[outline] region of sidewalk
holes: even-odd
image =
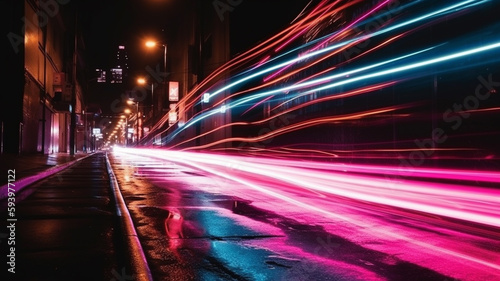
[[[8,276],[16,278],[8,280],[127,280],[152,281],[151,273],[131,218],[122,196],[116,179],[109,163],[105,152],[72,154],[66,154],[3,156],[0,159],[1,172],[5,174],[4,185],[0,187],[2,210],[7,207],[8,190],[15,194],[15,209],[9,210],[4,221],[16,226],[10,230],[10,237],[15,237],[15,247],[7,248],[7,244],[2,241],[8,235],[0,231],[0,253],[14,253],[7,264],[9,269],[17,271],[14,276],[10,271]],[[8,186],[8,170],[15,170],[16,178],[13,185]],[[26,196],[19,197],[17,192],[28,185]]]
[[[68,153],[38,154],[32,153],[34,154],[22,154],[18,155],[6,154],[0,155],[0,177],[2,179],[0,182],[0,200],[6,198],[9,174],[15,175],[14,180],[14,188],[16,192],[22,189],[26,186],[60,171],[73,164],[80,159],[83,159],[93,154],[91,153],[77,153],[73,156]],[[15,170],[15,173],[9,173],[9,170]]]
[[[87,157],[81,157],[69,168],[31,185],[25,189],[29,195],[20,200],[17,193],[14,199],[15,207],[10,208],[6,215],[6,222],[9,227],[9,235],[15,243],[11,245],[0,245],[4,256],[11,253],[2,270],[10,278],[4,280],[49,280],[53,281],[78,280],[113,280],[115,275],[120,276],[122,269],[127,271],[127,277],[132,272],[127,259],[127,249],[122,241],[124,235],[119,225],[119,218],[116,214],[115,204],[110,186],[110,180],[106,166],[106,155],[102,153],[94,153]],[[63,157],[55,157],[60,161],[57,167],[74,162],[72,157]],[[34,164],[30,170],[36,170]]]

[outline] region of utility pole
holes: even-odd
[[[197,67],[196,71],[197,77],[197,84],[200,84],[203,79],[203,25],[204,21],[203,12],[203,2],[204,1],[200,0],[196,2],[198,6],[197,13],[197,27],[194,29],[198,31],[197,32],[198,48],[197,53]],[[196,122],[195,127],[195,131],[196,135],[201,135],[201,123],[204,121],[199,121],[201,122]],[[202,112],[202,107],[201,103],[197,103],[196,108],[196,112]],[[195,144],[197,146],[201,145],[201,139],[196,137]]]
[[[78,14],[75,10],[75,15],[74,38],[74,44],[73,57],[72,74],[73,88],[72,86],[71,108],[70,117],[71,115],[70,128],[70,155],[74,155],[76,150],[75,145],[76,123],[76,80],[77,74],[76,76],[77,56],[77,24],[78,24],[77,20]]]
[[[42,94],[41,92],[43,105],[42,106],[42,116],[41,123],[42,128],[41,137],[41,155],[45,154],[45,149],[46,127],[46,113],[47,91],[47,46],[46,48],[47,42],[47,27],[45,24],[42,28],[43,44],[43,54],[44,58],[43,65],[43,80],[44,82],[42,91],[44,92]]]

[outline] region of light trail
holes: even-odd
[[[255,142],[264,141],[274,137],[307,128],[317,126],[323,124],[328,124],[334,122],[339,122],[359,119],[376,116],[380,114],[393,112],[397,110],[405,107],[405,104],[393,107],[383,108],[350,114],[328,117],[324,117],[312,119],[288,125],[275,130],[273,130],[255,137],[238,137],[224,138],[207,144],[202,146],[195,146],[184,149],[186,150],[205,149],[217,145],[234,141],[251,142]],[[219,113],[218,111],[212,111],[203,116],[200,116],[200,118]],[[237,125],[247,125],[250,123],[240,123]],[[235,125],[237,123],[233,123],[228,125],[231,126]],[[287,112],[281,113],[286,114]],[[257,122],[261,123],[262,121]]]
[[[361,36],[341,42],[337,44],[307,53],[285,62],[267,68],[246,76],[217,90],[210,94],[210,99],[221,93],[249,80],[267,73],[280,68],[288,66],[307,59],[313,57],[332,51],[341,47],[360,40],[361,39],[366,38],[366,36]],[[390,32],[419,22],[425,20],[433,18],[439,15],[443,16],[449,13],[455,13],[461,10],[469,8],[471,4],[479,5],[490,1],[487,0],[483,1],[470,0],[451,5],[433,12],[431,12],[396,25],[375,32],[369,37],[372,37],[385,34]],[[266,62],[265,61],[264,65],[268,64],[277,58]],[[317,39],[318,42],[324,39]],[[307,46],[311,44],[311,43],[304,45]]]
[[[500,266],[494,257],[479,256],[459,249],[447,248],[442,242],[413,239],[410,234],[391,231],[389,226],[373,227],[373,222],[363,220],[351,214],[330,209],[325,202],[335,201],[337,196],[370,204],[365,207],[377,210],[378,206],[389,206],[419,213],[428,214],[424,217],[430,220],[434,216],[459,220],[456,227],[466,223],[481,224],[487,227],[500,228],[500,190],[456,183],[445,184],[431,181],[434,179],[448,179],[456,181],[465,180],[470,181],[479,180],[496,183],[500,182],[500,173],[495,171],[476,171],[441,169],[415,168],[411,171],[405,171],[411,178],[401,178],[389,181],[385,176],[400,172],[402,168],[387,166],[365,165],[335,165],[313,161],[279,160],[260,157],[248,157],[196,152],[195,153],[160,149],[135,149],[115,147],[113,153],[119,156],[149,157],[175,163],[230,180],[224,188],[232,187],[236,183],[308,212],[336,221],[341,221],[356,227],[358,231],[381,240],[399,241],[401,249],[418,247],[418,254],[432,253],[449,262],[453,260],[453,267],[462,262],[473,263],[472,268],[480,268],[489,274],[500,274]],[[471,279],[470,272],[458,272]],[[439,225],[444,225],[443,219],[435,219]],[[401,241],[411,244],[405,246]],[[423,261],[426,266],[433,266]],[[463,229],[468,229],[464,224]]]
[[[352,233],[366,235],[369,246],[398,257],[402,255],[412,261],[465,280],[487,280],[478,276],[500,276],[500,256],[464,243],[476,231],[487,234],[497,247],[500,240],[500,183],[498,139],[499,84],[498,65],[500,61],[500,22],[494,11],[499,2],[486,0],[446,1],[404,1],[391,11],[389,1],[378,1],[371,5],[364,1],[324,1],[302,12],[289,27],[224,64],[185,94],[177,109],[181,122],[160,132],[168,120],[168,113],[151,131],[151,135],[162,137],[162,149],[131,149],[115,147],[117,155],[151,157],[191,167],[240,186],[290,207],[279,211],[288,212],[303,212],[314,219],[320,217],[335,227],[344,223],[354,226]],[[444,255],[451,266],[439,264],[440,255]],[[209,102],[201,104],[202,95],[209,92]],[[374,215],[364,222],[361,212]],[[226,186],[221,186],[222,192],[233,192]],[[374,217],[381,219],[379,224],[374,224]],[[217,154],[208,151],[235,152]],[[403,222],[396,226],[387,221]],[[324,160],[306,161],[300,158]]]
[[[479,53],[495,50],[500,48],[500,41],[487,45],[430,59],[419,62],[413,63],[359,76],[354,78],[345,79],[337,82],[328,84],[324,86],[319,86],[299,94],[306,94],[333,88],[354,83],[360,81],[392,74],[416,69],[445,62]],[[420,51],[399,57],[371,65],[357,69],[332,75],[325,77],[281,88],[260,93],[253,94],[248,97],[241,98],[226,105],[227,109],[232,109],[251,102],[258,99],[279,93],[304,88],[310,85],[317,85],[323,82],[333,80],[340,77],[347,77],[353,74],[361,72],[399,61],[428,51],[434,48],[429,48]],[[182,131],[200,121],[213,115],[220,113],[220,109],[216,108],[205,112],[190,121],[176,132],[171,134],[169,138],[173,138]],[[221,142],[215,142],[213,145],[219,144]],[[234,141],[232,140],[226,140],[224,142]]]
[[[415,32],[415,24],[423,22],[430,24],[434,20],[438,20],[445,16],[458,16],[476,6],[482,5],[490,1],[476,1],[470,0],[451,4],[430,12],[425,12],[418,16],[388,25],[367,35],[362,35],[336,42],[329,46],[323,44],[333,38],[338,38],[343,32],[338,31],[320,38],[273,58],[268,55],[249,70],[233,77],[237,80],[217,89],[209,89],[210,101],[226,91],[235,92],[216,102],[210,107],[198,113],[189,120],[183,121],[183,125],[172,131],[162,140],[167,143],[177,138],[179,134],[194,125],[216,117],[221,111],[220,106],[224,106],[224,111],[243,111],[242,115],[251,110],[256,109],[266,103],[271,103],[275,101],[285,104],[313,93],[329,91],[335,88],[346,86],[355,87],[361,83],[372,83],[371,80],[378,79],[400,73],[405,73],[411,81],[426,74],[416,72],[435,65],[440,67],[437,71],[446,72],[454,67],[444,64],[457,60],[456,64],[460,64],[462,59],[471,58],[482,53],[496,52],[500,46],[500,42],[491,42],[469,49],[436,56],[441,49],[460,48],[447,41],[411,53],[337,73],[332,69],[333,75],[319,71],[297,82],[275,88],[271,86],[276,82],[309,68],[352,45],[364,40],[371,39],[407,27],[414,28],[411,32]],[[298,63],[309,62],[300,69],[264,83],[256,87],[234,91],[238,86],[268,73]],[[401,39],[405,37],[409,31],[403,31],[403,33],[389,38],[377,46],[369,49],[362,53],[358,58]],[[367,24],[370,20],[367,15],[379,10],[388,1],[384,1],[354,21],[343,30],[353,27],[358,24]],[[317,46],[284,62],[278,61],[310,46]],[[328,9],[317,9],[318,13],[332,15],[333,11],[327,13]],[[289,31],[292,37],[296,38],[293,31],[299,27],[295,24]],[[412,2],[401,7],[401,11],[416,4]],[[315,103],[307,102],[300,106],[296,106],[295,110]],[[283,103],[282,96],[274,96],[290,92]],[[332,100],[323,98],[317,100],[316,103]],[[428,59],[430,51],[435,54],[434,58]],[[375,17],[383,17],[392,11],[389,11]],[[306,16],[299,24],[304,24],[309,17]],[[276,45],[269,40],[269,48]],[[222,142],[214,142],[211,146],[216,146]],[[416,62],[406,62],[412,57]],[[205,145],[197,148],[199,149],[211,147]],[[166,123],[168,119],[164,118],[162,124]],[[195,135],[191,141],[200,137]],[[235,141],[229,139],[223,142]],[[275,118],[283,114],[276,114]],[[399,66],[391,66],[399,63]],[[260,89],[264,91],[255,92]],[[330,8],[336,6],[332,4]],[[196,99],[198,104],[200,100]]]
[[[317,44],[316,47],[315,47],[307,51],[309,52],[313,52],[324,47],[328,42],[333,41],[333,40],[346,32],[350,29],[356,24],[372,14],[378,10],[379,10],[389,2],[391,2],[389,0],[385,0],[369,11],[355,20],[351,23],[338,32],[324,39]],[[294,64],[288,64],[288,65],[274,73],[264,78],[264,82],[266,82],[270,80],[293,65]],[[299,56],[304,56],[303,54]]]
[[[274,179],[285,185],[314,190],[353,199],[433,214],[471,222],[500,227],[500,190],[462,185],[425,182],[427,178],[457,180],[480,181],[500,183],[500,173],[491,171],[472,172],[461,170],[414,168],[410,171],[401,170],[401,168],[363,165],[351,165],[339,167],[343,170],[349,169],[349,174],[339,171],[337,166],[321,163],[300,161],[278,160],[252,157],[249,161],[244,157],[203,153],[195,153],[155,149],[131,149],[116,147],[115,152],[142,155],[173,161],[187,161],[198,168],[208,165],[216,168],[219,176],[231,163],[231,179],[235,179],[235,167],[240,171]],[[401,178],[391,181],[381,175],[392,176],[397,172]],[[421,181],[402,179],[406,176],[418,177]],[[445,204],[435,200],[429,200],[430,198],[446,200]],[[367,173],[372,175],[360,176],[353,173]]]

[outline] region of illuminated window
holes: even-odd
[[[101,69],[96,69],[97,78],[97,82],[100,83],[105,83],[106,81],[106,71],[105,71]]]
[[[122,83],[122,69],[118,68],[114,68],[112,69],[111,70],[111,78],[110,83]]]

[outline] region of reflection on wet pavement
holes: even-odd
[[[137,162],[116,158],[113,165],[120,170],[119,181],[137,226],[139,235],[146,245],[156,275],[174,277],[179,280],[440,280],[451,279],[433,270],[401,259],[401,255],[391,253],[399,251],[406,257],[413,254],[405,250],[415,249],[412,241],[425,247],[415,251],[415,257],[420,258],[419,254],[433,249],[415,239],[423,239],[418,237],[442,236],[441,231],[431,235],[432,228],[427,225],[419,230],[415,223],[405,225],[406,219],[395,216],[396,209],[382,216],[379,209],[367,210],[365,205],[353,202],[344,203],[329,201],[322,194],[310,193],[324,200],[316,202],[327,203],[322,207],[329,207],[363,222],[366,228],[358,227],[358,232],[353,232],[346,222],[313,215],[309,212],[245,188],[236,183],[164,161],[147,159],[149,165],[144,165],[146,157]],[[380,228],[377,223],[381,218],[399,224],[402,232],[398,236],[406,238],[391,245],[377,237],[383,233],[390,233],[390,229]],[[301,192],[305,199],[311,195]],[[388,235],[388,241],[397,235]],[[407,229],[421,232],[411,233]]]

